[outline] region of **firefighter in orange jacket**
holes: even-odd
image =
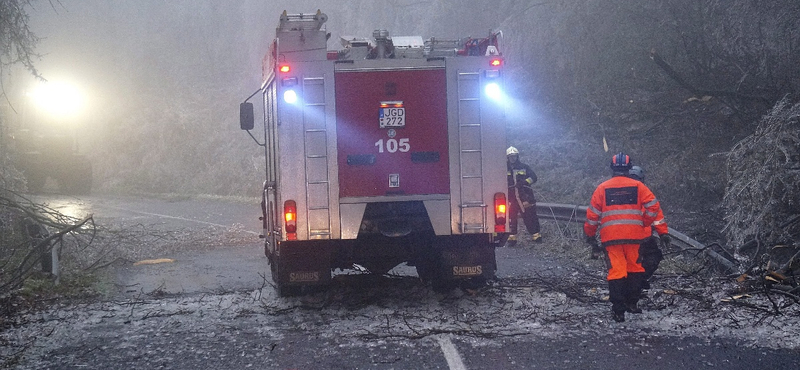
[[[659,203],[650,189],[642,183],[628,177],[628,172],[632,166],[630,157],[621,152],[613,156],[610,166],[613,172],[612,178],[600,184],[594,192],[587,210],[587,220],[584,226],[587,242],[592,246],[593,258],[605,251],[610,268],[607,277],[609,288],[609,298],[612,304],[612,318],[618,322],[624,322],[626,311],[633,313],[642,313],[637,304],[641,293],[641,283],[645,271],[640,262],[639,246],[649,236],[651,224],[655,226],[665,244],[669,242],[669,237],[666,233],[661,234],[662,229],[660,225],[666,226],[663,216],[659,219],[661,212]],[[601,244],[598,244],[596,235],[599,230]]]

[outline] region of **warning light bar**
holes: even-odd
[[[291,67],[288,65],[280,65],[279,67],[279,71],[282,73],[287,73],[291,71]]]

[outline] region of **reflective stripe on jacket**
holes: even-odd
[[[659,206],[659,209],[656,217],[652,224],[653,230],[654,228],[658,235],[663,235],[669,233],[668,226],[666,222],[662,211]],[[652,231],[649,233],[652,234]]]
[[[639,244],[646,238],[650,236],[650,225],[660,228],[662,224],[666,226],[658,201],[648,187],[642,183],[624,176],[615,176],[599,185],[593,194],[587,212],[587,220],[584,226],[584,231],[587,236],[594,236],[599,229],[601,242],[604,246],[622,244]],[[662,222],[657,225],[653,224],[657,219]]]
[[[516,184],[520,183],[524,186],[529,186],[538,181],[535,172],[529,166],[518,161],[513,164],[507,161],[507,178],[509,187],[515,186]]]

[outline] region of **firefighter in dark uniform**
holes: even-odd
[[[584,231],[592,248],[593,259],[605,252],[609,268],[607,278],[609,289],[609,300],[612,304],[612,318],[618,322],[625,322],[625,312],[642,313],[637,304],[640,297],[645,270],[642,265],[639,253],[640,244],[647,239],[652,231],[651,226],[658,232],[663,243],[668,246],[670,242],[669,235],[664,232],[667,228],[659,202],[650,189],[641,182],[628,177],[632,165],[629,156],[621,152],[611,158],[612,178],[600,184],[593,193],[587,213]],[[600,239],[599,245],[596,237],[599,232]]]
[[[531,185],[537,181],[537,177],[533,170],[527,165],[519,161],[519,152],[516,147],[511,146],[506,150],[507,158],[507,172],[509,207],[509,223],[510,233],[507,245],[512,246],[517,243],[518,219],[520,213],[527,230],[531,234],[533,242],[542,242],[542,237],[540,231],[540,225],[536,209],[536,200]]]

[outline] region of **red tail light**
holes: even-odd
[[[279,71],[282,73],[286,73],[290,72],[291,68],[289,65],[280,65],[279,67]]]
[[[506,197],[505,193],[496,193],[494,196],[495,220],[495,232],[505,232],[505,226],[507,218],[507,206]]]
[[[495,59],[491,59],[490,64],[491,66],[496,67],[501,66],[502,64],[502,59],[496,58]]]
[[[288,200],[284,202],[284,210],[285,228],[287,235],[287,240],[297,240],[297,233],[296,235],[297,228],[297,211],[296,202],[292,200]]]

